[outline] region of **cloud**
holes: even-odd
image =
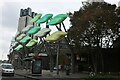
[[[82,2],[79,0],[11,0],[7,1],[9,0],[3,0],[6,2],[30,2],[28,3],[33,2],[60,2],[58,3],[65,2]],[[81,0],[83,1],[85,0]]]
[[[0,2],[1,7],[0,5],[0,18],[1,16],[0,23],[0,59],[7,59],[7,54],[9,54],[9,50],[12,38],[15,34],[18,26],[19,12],[21,6],[22,5],[17,2],[2,2],[1,4]]]
[[[1,25],[0,30],[0,59],[7,59],[7,54],[9,54],[9,50],[12,38],[15,34],[16,30],[15,28],[11,28],[4,26],[4,28],[1,24],[0,27]]]
[[[2,8],[2,16],[1,14],[2,18],[2,26],[8,27],[11,28],[16,28],[18,23],[19,13],[19,8],[20,6],[18,2],[5,2],[3,7]]]

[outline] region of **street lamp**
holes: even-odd
[[[48,42],[52,42],[53,43],[58,41],[63,38],[67,35],[67,33],[62,31],[57,31],[55,32],[49,36],[48,36],[44,39]],[[60,48],[60,44],[59,46],[60,43],[58,43],[57,53],[56,60],[57,73],[58,75],[59,73],[59,65],[58,61]]]
[[[53,42],[51,43],[58,42],[58,43],[57,47],[58,45],[57,50],[56,62],[57,72],[57,76],[59,73],[59,64],[58,60],[59,60],[60,46],[60,41],[59,40],[63,38],[67,35],[65,27],[63,23],[63,21],[67,18],[67,14],[60,14],[56,15],[53,19],[52,17],[51,21],[46,24],[50,26],[51,25],[55,25],[58,30],[58,31],[55,32],[49,36],[48,36],[44,39],[48,42]],[[61,29],[61,24],[62,24],[65,31],[64,33]],[[58,25],[60,26],[57,26]]]

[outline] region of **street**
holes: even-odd
[[[73,78],[43,78],[37,79],[33,78],[35,79],[31,78],[28,78],[16,75],[14,76],[0,76],[0,80],[84,80],[86,79]]]
[[[0,80],[32,80],[34,79],[30,79],[20,76],[16,75],[14,76],[0,76]]]

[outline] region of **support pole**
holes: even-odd
[[[65,31],[66,33],[67,31],[63,22],[62,23],[63,27]]]
[[[59,75],[59,57],[60,47],[59,43],[60,45],[60,42],[58,42],[57,54],[56,63],[57,71],[57,75]]]
[[[53,72],[53,64],[54,66],[53,61],[53,56],[48,44],[44,39],[43,41],[41,37],[40,40],[43,44],[44,44],[46,52],[49,54],[50,54],[50,72]]]
[[[45,42],[45,46],[47,51],[50,55],[50,72],[53,72],[53,67],[54,63],[53,60],[53,56],[48,44],[48,43]]]

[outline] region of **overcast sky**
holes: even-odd
[[[33,12],[45,14],[50,13],[56,14],[54,15],[61,13],[66,13],[70,11],[71,12],[78,11],[82,5],[81,1],[86,1],[84,0],[49,0],[51,1],[45,0],[0,0],[0,60],[3,59],[1,60],[7,59],[7,54],[9,54],[9,49],[11,41],[13,36],[15,36],[15,34],[17,30],[18,26],[18,22],[20,10],[22,8],[24,9],[29,7],[31,8]],[[107,2],[113,4],[118,4],[118,1],[120,0],[104,0]],[[68,18],[67,21],[69,20]]]

